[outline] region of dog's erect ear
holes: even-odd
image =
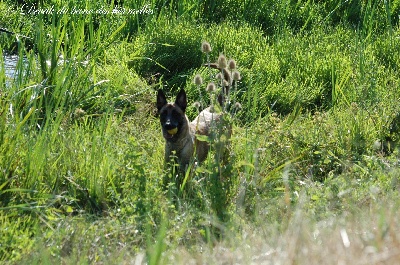
[[[159,89],[157,95],[157,101],[156,105],[159,113],[163,106],[164,106],[168,103],[167,102],[165,95],[161,89]]]
[[[175,103],[180,109],[181,107],[181,109],[184,113],[187,106],[187,101],[186,94],[183,88],[178,94],[176,98]]]

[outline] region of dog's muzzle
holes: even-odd
[[[173,135],[174,135],[178,132],[178,128],[176,126],[175,128],[168,130],[167,129],[168,134]]]
[[[172,139],[178,132],[178,128],[176,124],[171,123],[170,119],[166,119],[168,120],[164,123],[164,137],[167,139]]]
[[[177,134],[178,130],[178,128],[176,127],[172,129],[169,129],[165,128],[164,133],[164,135],[163,133],[165,139],[171,139]]]

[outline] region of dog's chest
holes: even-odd
[[[174,151],[178,157],[180,157],[186,155],[191,155],[193,152],[194,145],[195,133],[192,128],[188,127],[185,131],[186,131],[183,135],[183,137],[182,137],[175,142],[174,143],[168,142],[166,144],[167,149],[171,152]]]

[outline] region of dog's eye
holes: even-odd
[[[174,109],[173,111],[172,109],[171,116],[177,119],[179,119],[181,117],[180,113],[176,110]]]
[[[164,111],[164,113],[163,111],[160,115],[160,119],[162,120],[165,120],[167,117],[168,113]]]

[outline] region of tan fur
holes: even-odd
[[[191,123],[185,114],[185,124],[182,128],[182,133],[178,140],[174,143],[166,141],[165,152],[165,161],[169,161],[171,156],[174,151],[177,158],[177,162],[182,170],[186,170],[188,165],[193,157],[194,151],[196,151],[196,157],[197,161],[201,163],[206,159],[208,154],[209,146],[208,142],[204,141],[200,141],[196,139],[196,135],[202,135],[209,136],[211,125],[214,121],[214,124],[219,121],[221,115],[214,113],[210,112],[210,108],[207,108],[200,113]]]
[[[217,124],[220,120],[222,114],[212,113],[209,106],[201,112],[190,124],[191,131],[198,135],[202,135],[209,136],[212,126],[217,126]],[[198,161],[201,162],[205,160],[207,156],[209,148],[208,142],[203,141],[199,141],[196,139],[195,141],[196,153]]]
[[[165,150],[165,162],[168,163],[173,155],[174,155],[182,171],[186,170],[196,151],[195,157],[198,162],[203,162],[207,157],[209,146],[209,142],[196,139],[196,135],[200,135],[209,136],[213,126],[218,127],[218,124],[221,119],[221,114],[213,113],[210,107],[203,110],[196,119],[191,122],[190,123],[185,113],[187,103],[186,100],[186,93],[182,89],[178,94],[175,103],[167,103],[164,94],[160,89],[157,96],[157,106],[160,116],[161,125],[164,137],[166,141]],[[178,128],[177,133],[172,135],[167,132],[173,128]]]

